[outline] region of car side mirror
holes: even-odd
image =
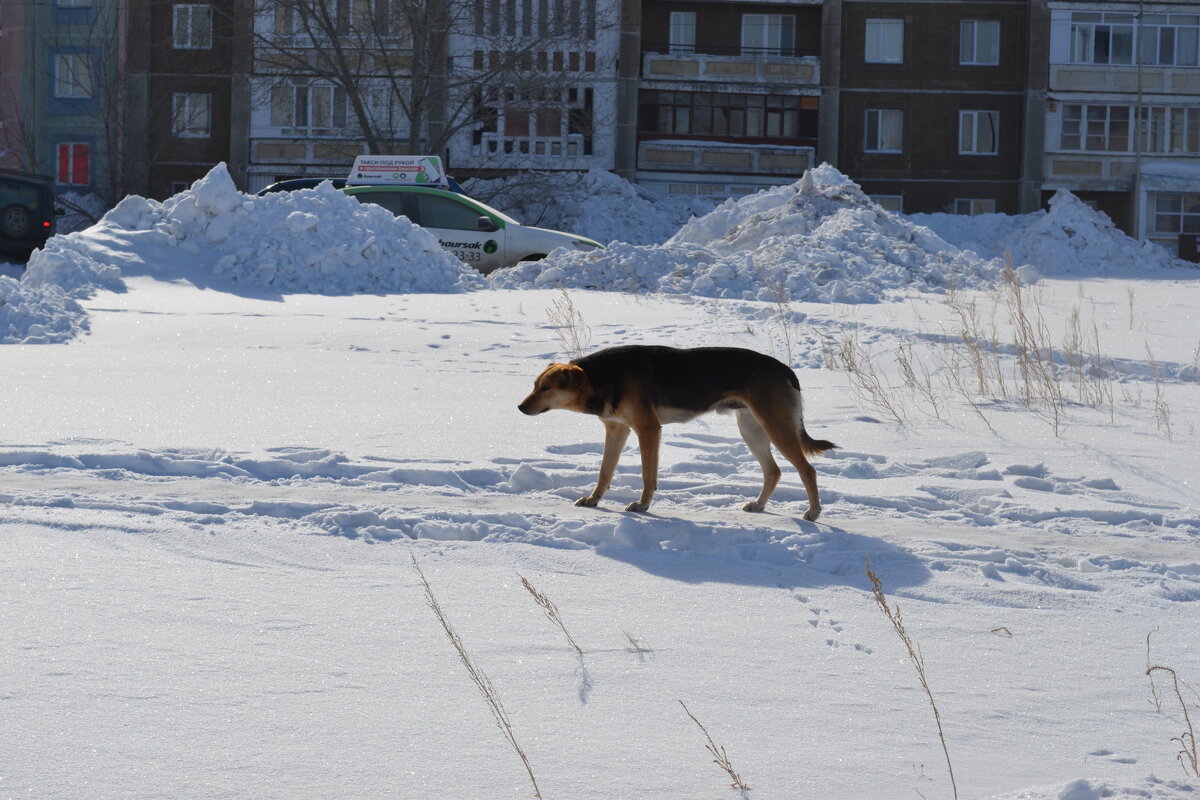
[[[499,226],[489,217],[485,215],[481,215],[478,220],[478,229],[487,232],[493,232],[499,229]]]

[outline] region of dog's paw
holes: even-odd
[[[575,506],[582,507],[595,507],[598,503],[599,498],[594,498],[590,496],[586,496],[578,499],[575,503]]]
[[[821,507],[811,507],[803,514],[803,519],[807,521],[815,521],[819,516],[821,512]]]
[[[755,501],[751,501],[742,506],[742,510],[748,512],[760,512],[764,509],[766,504]]]
[[[625,510],[628,512],[646,512],[650,504],[647,502],[636,501],[628,505]]]

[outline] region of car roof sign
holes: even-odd
[[[416,185],[448,188],[448,182],[439,156],[389,155],[358,155],[355,160],[348,178],[348,183],[355,185]]]

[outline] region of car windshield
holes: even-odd
[[[473,203],[482,209],[487,213],[492,215],[504,221],[505,223],[513,225],[521,225],[523,224],[511,216],[492,207],[474,198],[469,198]]]

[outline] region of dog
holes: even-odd
[[[815,521],[822,510],[814,470],[807,457],[838,447],[829,441],[811,439],[803,425],[800,383],[792,369],[778,360],[752,350],[727,347],[675,348],[663,346],[628,345],[604,349],[565,364],[553,362],[536,377],[533,390],[517,407],[524,414],[533,416],[558,408],[599,416],[605,427],[605,440],[598,481],[591,494],[576,501],[577,506],[595,507],[609,487],[622,450],[631,430],[637,433],[644,481],[639,500],[628,505],[625,511],[646,512],[657,489],[658,455],[662,424],[688,421],[708,412],[735,412],[739,431],[763,470],[763,485],[758,498],[742,506],[745,511],[762,512],[782,474],[772,454],[772,443],[798,471],[810,502],[803,518]]]

